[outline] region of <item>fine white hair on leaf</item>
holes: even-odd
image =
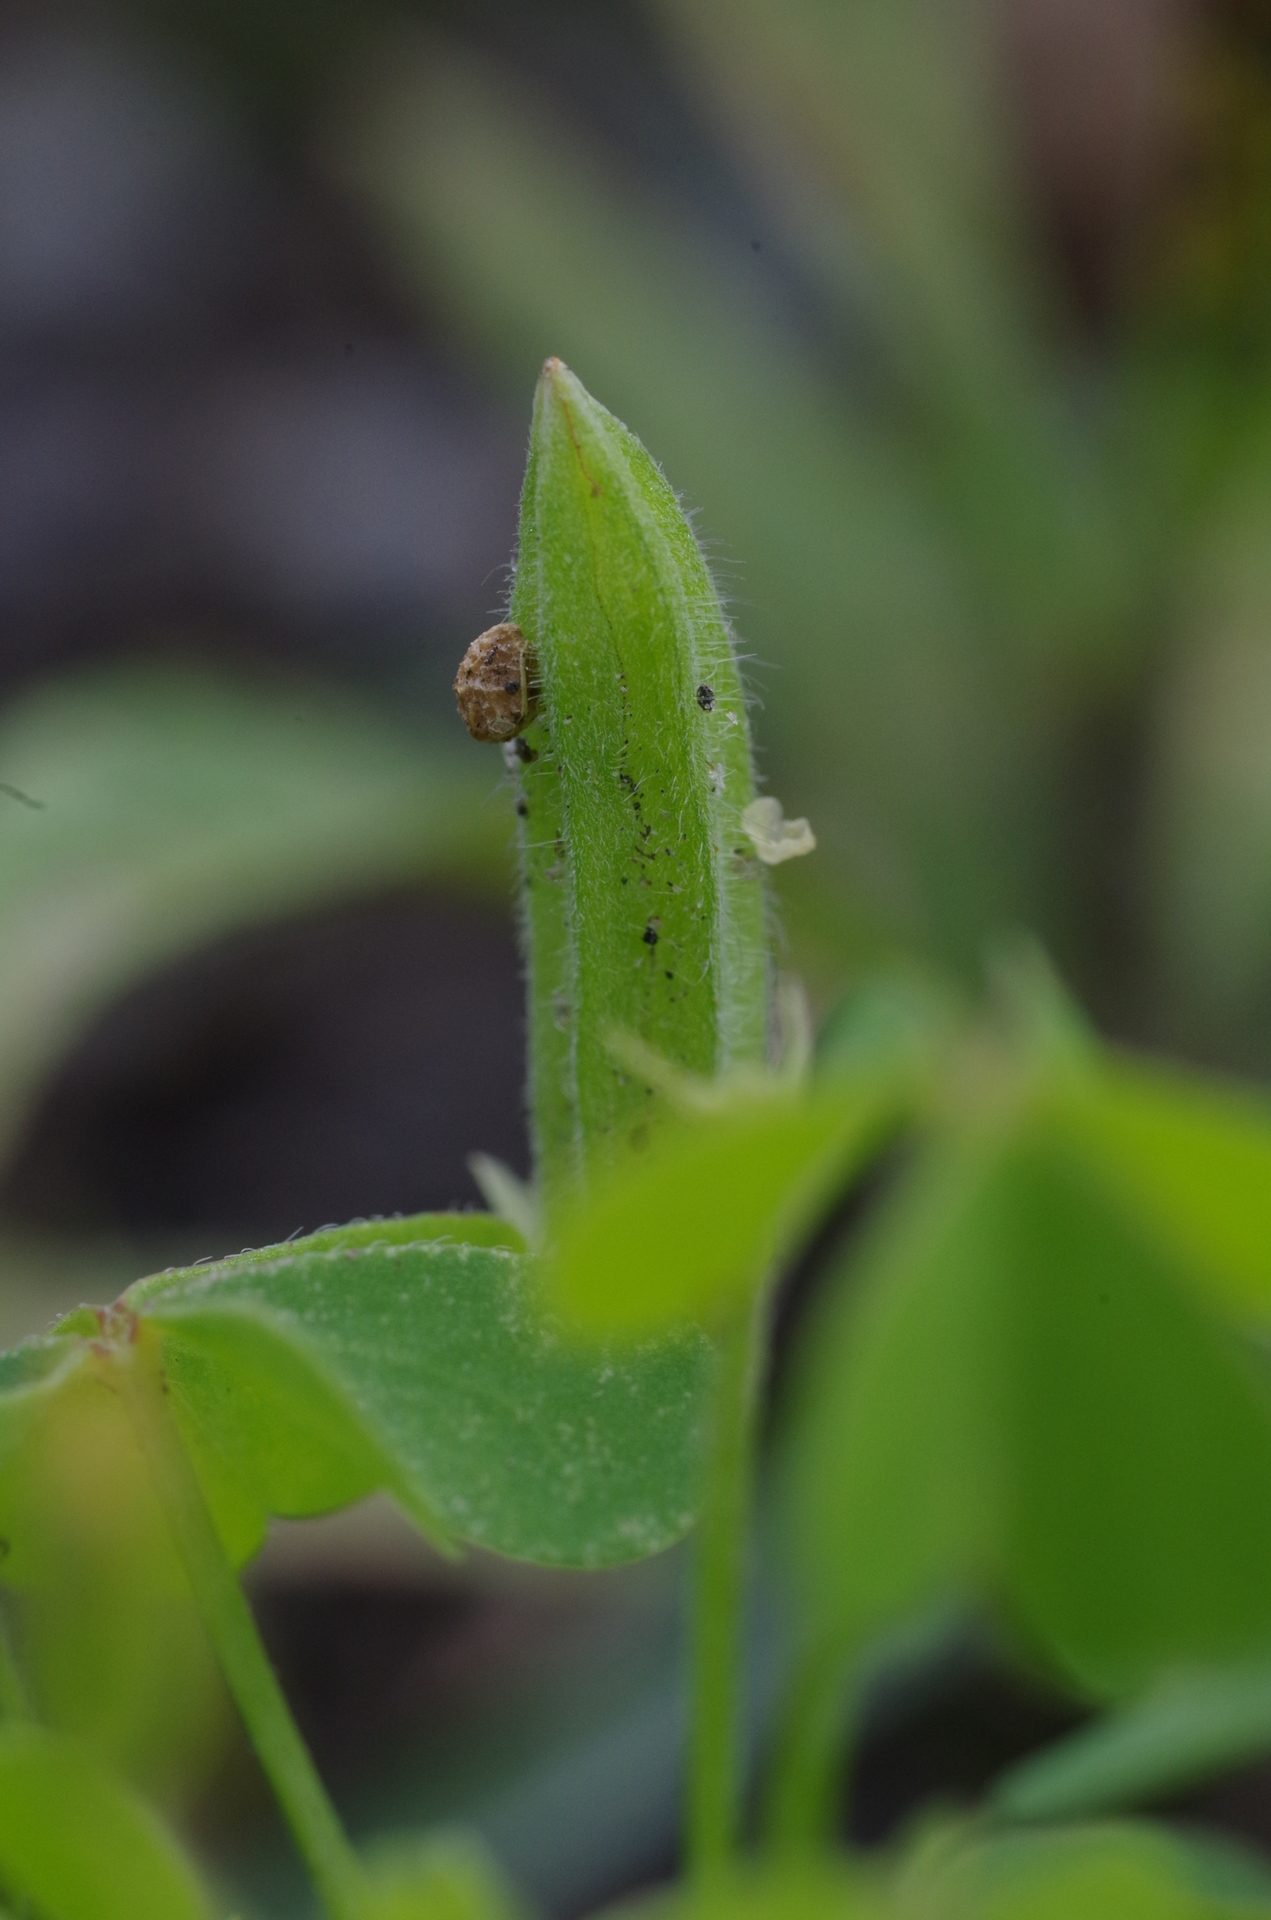
[[[754,846],[759,859],[766,865],[776,865],[812,852],[816,845],[816,838],[806,818],[786,820],[780,800],[771,795],[764,795],[751,802],[742,812],[740,824]]]
[[[538,1203],[533,1186],[522,1179],[495,1157],[480,1152],[469,1154],[467,1161],[469,1171],[488,1205],[518,1230],[531,1246],[537,1243],[540,1226]]]

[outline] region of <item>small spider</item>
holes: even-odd
[[[508,741],[521,732],[537,712],[537,699],[530,681],[534,663],[519,626],[505,621],[482,633],[468,646],[453,684],[459,712],[473,738],[482,741]]]

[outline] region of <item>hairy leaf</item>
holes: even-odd
[[[276,1513],[303,1514],[339,1505],[379,1485],[390,1489],[434,1538],[467,1540],[528,1560],[582,1567],[635,1558],[669,1544],[691,1525],[695,1503],[698,1428],[712,1364],[711,1347],[695,1334],[610,1353],[582,1353],[561,1339],[538,1305],[531,1262],[508,1250],[439,1240],[294,1254],[184,1279],[146,1301],[144,1311],[163,1331],[165,1368],[177,1411],[214,1510],[227,1502],[220,1490]]]
[[[763,1063],[768,1042],[768,952],[762,872],[739,822],[754,793],[746,706],[729,629],[700,552],[671,488],[635,435],[595,400],[562,362],[551,359],[538,382],[523,500],[512,610],[524,636],[540,706],[518,762],[536,1170],[547,1204],[648,1137],[652,1092],[614,1058],[607,1044],[613,1028],[625,1029],[681,1067],[708,1074],[743,1061]]]

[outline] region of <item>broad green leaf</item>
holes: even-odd
[[[1271,1641],[1271,1395],[1259,1371],[1205,1311],[1178,1265],[1047,1144],[1044,1131],[981,1153],[946,1157],[900,1196],[805,1337],[788,1453],[791,1546],[813,1617],[846,1650],[939,1592],[968,1591],[993,1606],[1040,1657],[1096,1696],[1131,1696],[1169,1667],[1251,1654]]]
[[[744,1099],[716,1116],[685,1120],[659,1134],[644,1153],[616,1172],[566,1218],[550,1267],[553,1298],[574,1325],[593,1331],[640,1331],[694,1319],[712,1320],[755,1289],[837,1190],[847,1182],[899,1115],[900,1091],[889,1077],[878,1075],[809,1095]]]
[[[75,1744],[28,1725],[0,1726],[0,1885],[16,1905],[28,1900],[46,1920],[208,1920],[210,1908],[188,1861],[147,1808]]]
[[[583,1567],[636,1558],[669,1544],[692,1524],[699,1430],[713,1354],[702,1336],[687,1334],[637,1348],[581,1353],[542,1314],[529,1258],[504,1249],[442,1241],[342,1248],[201,1273],[148,1298],[142,1309],[163,1333],[165,1367],[174,1403],[213,1508],[256,1500],[267,1512],[301,1514],[335,1507],[379,1485],[392,1491],[435,1538],[468,1540],[522,1559]]]
[[[251,1250],[192,1267],[168,1269],[133,1284],[127,1291],[128,1304],[135,1312],[153,1297],[181,1283],[206,1277],[212,1268],[219,1274],[314,1253],[325,1253],[385,1245],[410,1245],[439,1241],[525,1252],[525,1241],[519,1230],[495,1214],[473,1210],[370,1219],[327,1229],[290,1241]],[[58,1324],[60,1329],[70,1329],[70,1315]]]
[[[314,904],[447,870],[500,873],[505,830],[498,810],[488,807],[489,777],[460,752],[453,755],[350,694],[178,668],[136,667],[103,670],[39,687],[8,708],[0,721],[0,778],[35,804],[0,797],[0,1154],[8,1146],[36,1087],[65,1049],[114,996],[148,971],[235,926],[277,919]]]
[[[797,1347],[784,1464],[787,1535],[813,1633],[850,1649],[940,1592],[967,1588],[995,1571],[999,1549],[999,1463],[991,1388],[999,1371],[991,1279],[979,1258],[973,1216],[994,1171],[974,1156],[931,1157],[904,1185],[859,1256],[851,1256]]]
[[[1055,1124],[1103,1184],[1164,1246],[1173,1249],[1219,1302],[1245,1316],[1271,1315],[1271,1101],[1254,1089],[1124,1057],[1109,1056],[1064,1084],[1055,1099]]]
[[[223,1545],[239,1564],[258,1549],[270,1516],[327,1512],[379,1487],[392,1491],[439,1544],[466,1539],[518,1557],[568,1565],[593,1565],[640,1557],[677,1539],[693,1521],[699,1431],[714,1355],[701,1335],[685,1334],[633,1349],[581,1353],[562,1340],[539,1306],[534,1272],[513,1228],[482,1214],[460,1214],[363,1224],[137,1283],[114,1314],[79,1310],[52,1336],[0,1357],[0,1538],[8,1544],[3,1577],[21,1584],[55,1577],[86,1536],[118,1536],[142,1584],[184,1585],[135,1440],[111,1381],[109,1343],[127,1311],[159,1323],[173,1402]]]

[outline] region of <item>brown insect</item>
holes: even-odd
[[[531,683],[534,662],[518,625],[505,621],[482,633],[468,646],[453,684],[459,712],[472,737],[480,741],[508,741],[521,732],[537,712],[537,699]]]

